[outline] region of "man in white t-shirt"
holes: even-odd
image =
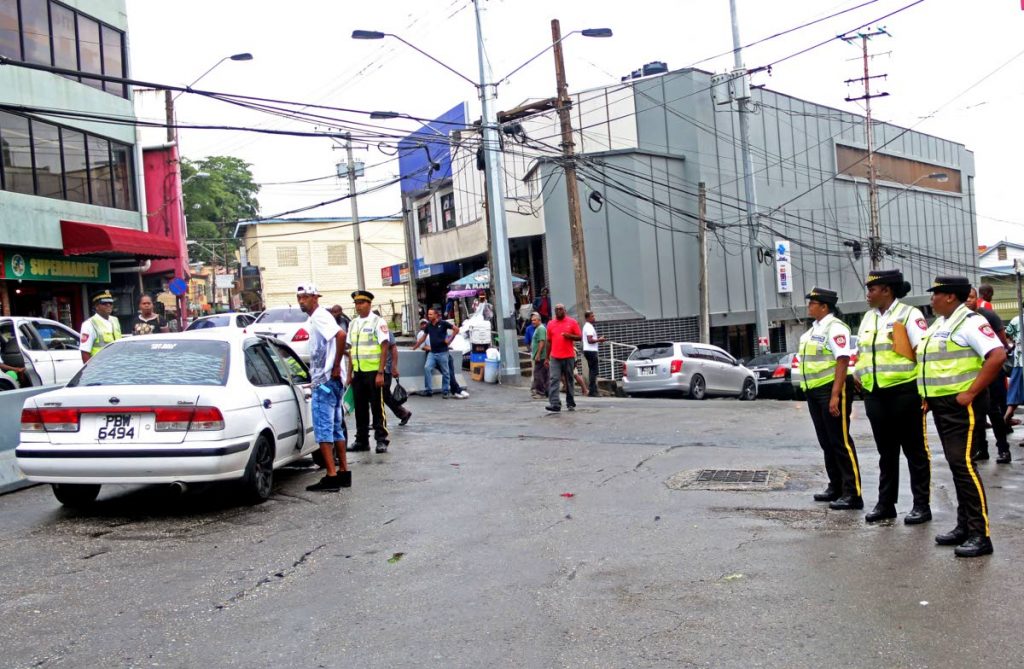
[[[345,424],[342,400],[348,372],[344,363],[346,334],[329,311],[319,304],[319,292],[313,283],[303,283],[296,288],[297,300],[301,310],[310,316],[306,326],[310,333],[310,368],[312,393],[311,410],[315,437],[320,446],[327,474],[317,483],[307,486],[307,490],[328,492],[351,486],[351,472],[347,469]],[[338,467],[334,466],[337,453]]]
[[[598,396],[598,390],[597,385],[599,358],[598,354],[599,344],[605,342],[607,338],[598,336],[595,328],[596,318],[592,311],[585,311],[585,322],[582,329],[583,354],[588,366],[589,394],[592,398]]]

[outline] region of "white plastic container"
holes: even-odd
[[[484,383],[496,383],[498,379],[499,368],[500,364],[497,359],[489,359],[485,362],[484,371]]]
[[[491,347],[486,350],[486,357],[487,361],[500,361],[500,354],[498,349],[494,347]]]

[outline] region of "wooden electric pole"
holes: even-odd
[[[583,318],[585,312],[590,310],[590,297],[584,235],[578,191],[574,153],[573,131],[570,114],[571,101],[568,94],[561,42],[560,21],[553,19],[551,25],[557,87],[557,109],[561,127],[561,145],[563,152],[563,170],[567,192],[570,232],[576,291],[576,313],[578,318]]]
[[[706,344],[710,343],[709,283],[708,268],[707,230],[706,211],[706,186],[704,182],[699,182],[698,193],[698,206],[699,226],[698,230],[699,246],[699,282],[700,342]]]

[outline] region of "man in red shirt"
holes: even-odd
[[[555,318],[548,322],[547,326],[549,347],[547,364],[549,368],[549,404],[545,407],[547,411],[558,413],[561,409],[559,391],[563,374],[567,375],[566,390],[566,405],[569,411],[574,411],[576,405],[573,394],[573,383],[575,364],[575,351],[574,342],[582,339],[582,335],[578,322],[567,315],[563,304],[556,304],[555,309]]]

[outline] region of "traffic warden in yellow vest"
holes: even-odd
[[[988,398],[987,387],[998,375],[1007,354],[985,318],[969,310],[964,303],[971,288],[967,277],[936,277],[934,285],[930,288],[932,308],[939,318],[928,331],[917,348],[918,366],[918,385],[924,411],[930,410],[952,473],[957,497],[957,525],[952,531],[936,536],[936,544],[957,546],[954,553],[959,557],[975,557],[993,553],[993,547],[989,535],[989,517],[984,487],[971,457],[985,440],[985,420]]]
[[[899,270],[874,270],[868,275],[866,296],[870,310],[864,314],[858,333],[858,356],[854,378],[856,384],[863,390],[865,408],[879,455],[879,492],[877,504],[865,517],[868,523],[897,517],[901,449],[908,462],[913,506],[903,521],[910,526],[930,521],[930,455],[925,436],[925,420],[916,391],[916,363],[914,350],[927,330],[927,324],[920,310],[899,301],[912,289]]]
[[[855,447],[849,431],[850,414],[852,406],[852,382],[846,375],[851,356],[851,329],[835,315],[838,296],[834,291],[815,287],[806,295],[808,316],[814,320],[810,329],[801,336],[798,348],[799,367],[794,372],[793,378],[804,392],[819,443],[824,453],[825,466],[829,481],[826,491],[814,495],[815,501],[829,502],[832,509],[863,509],[859,467]]]
[[[95,313],[92,317],[83,322],[81,330],[81,340],[80,349],[83,362],[87,362],[103,348],[113,342],[121,338],[120,324],[117,318],[112,316],[114,301],[113,297],[109,291],[103,291],[94,295],[92,299]]]
[[[351,385],[353,389],[357,429],[354,441],[348,447],[349,451],[369,451],[369,418],[372,413],[374,435],[377,453],[387,453],[389,437],[384,409],[383,387],[385,382],[385,369],[389,339],[388,327],[385,320],[371,311],[374,295],[367,291],[356,291],[351,294],[358,315],[349,324],[348,339],[351,344],[351,351],[353,370]]]

